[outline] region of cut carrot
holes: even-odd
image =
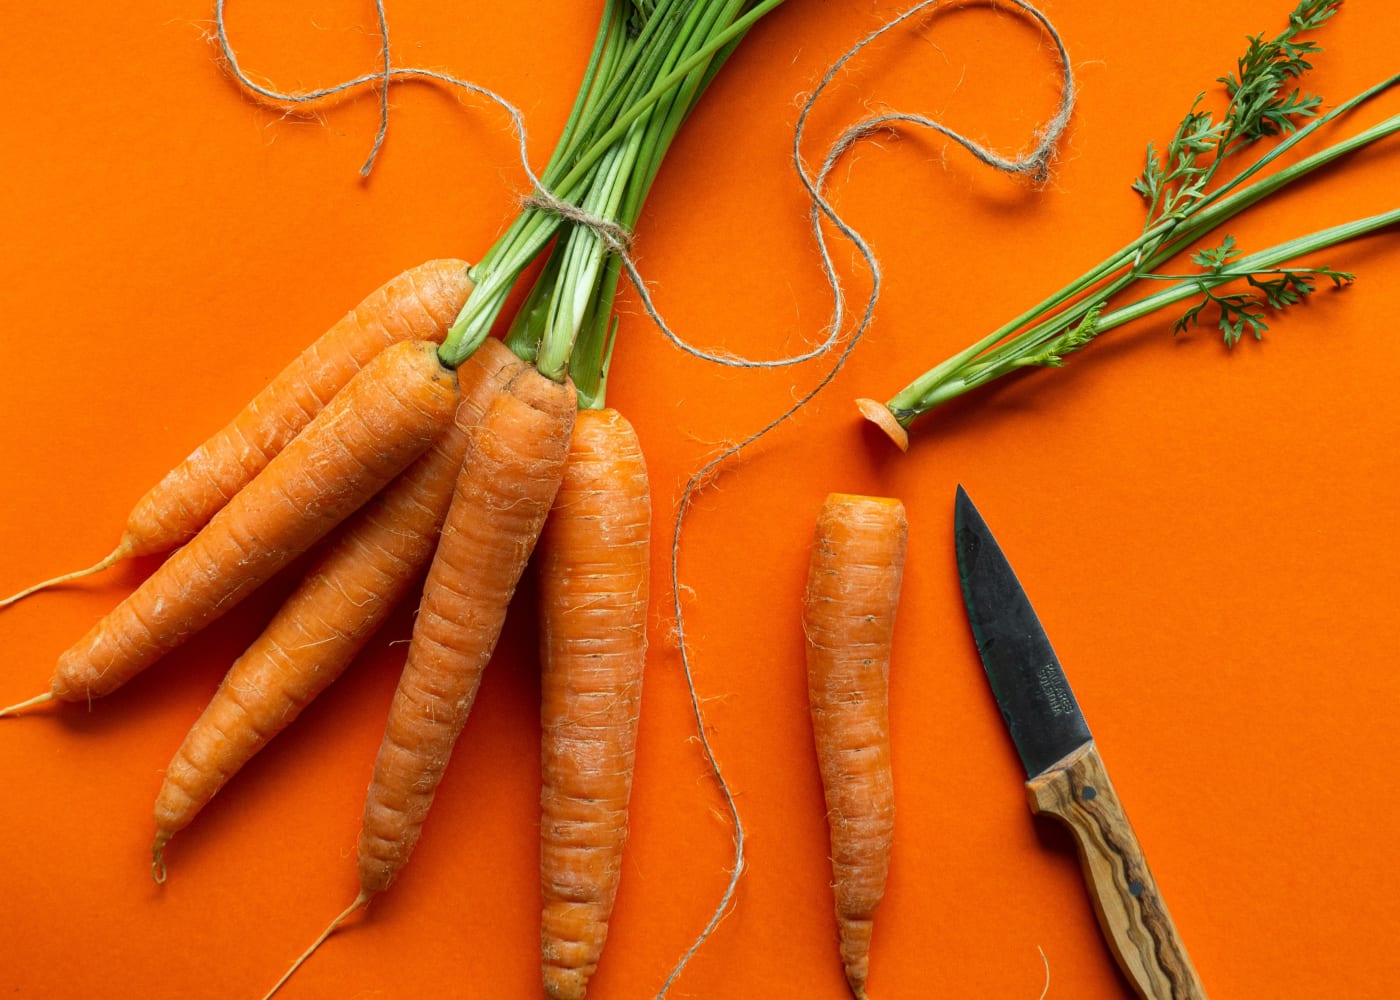
[[[908,432],[896,419],[891,411],[883,404],[868,398],[859,398],[854,401],[858,410],[864,418],[881,429],[900,450],[907,452],[909,445]]]
[[[187,825],[230,778],[344,671],[427,568],[462,465],[469,428],[477,423],[490,401],[524,364],[498,340],[487,340],[458,370],[461,399],[454,422],[426,453],[349,521],[333,545],[322,555],[261,634],[233,666],[168,767],[155,805],[156,837],[153,849],[153,877],[164,881],[163,849],[173,835]]]
[[[235,605],[369,499],[424,451],[450,422],[457,403],[456,373],[442,367],[432,342],[401,342],[381,353],[245,488],[187,545],[177,551],[132,594],[59,659],[49,696],[76,703],[109,694]]]
[[[230,423],[202,444],[137,502],[116,548],[95,565],[30,586],[0,602],[0,609],[36,592],[105,570],[126,558],[167,552],[188,541],[279,452],[363,366],[389,345],[408,340],[440,341],[472,289],[465,262],[453,259],[432,260],[400,274],[375,291],[307,348],[244,407]]]
[[[619,882],[633,772],[646,647],[651,517],[647,471],[634,429],[616,410],[582,410],[577,418],[563,481],[541,538],[538,576],[541,596],[542,718],[542,973],[546,994],[553,1000],[582,1000],[601,956]]]
[[[828,813],[840,954],[848,983],[855,997],[864,999],[874,913],[884,893],[892,841],[894,804],[890,759],[888,679],[892,637],[907,541],[907,523],[903,505],[895,499],[833,494],[826,499],[817,522],[803,607],[811,716]]]

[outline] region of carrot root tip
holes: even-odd
[[[902,451],[907,452],[909,445],[908,432],[898,421],[888,407],[877,401],[867,398],[860,398],[855,401],[857,408],[863,417],[881,429]]]
[[[292,976],[331,935],[353,914],[367,905],[372,897],[367,892],[361,891],[350,905],[338,915],[313,943],[300,955],[292,965],[264,996],[262,1000],[270,1000]]]
[[[34,697],[0,709],[0,717],[14,715],[28,708],[53,700],[55,696],[52,691],[48,691]]]
[[[90,567],[57,576],[30,586],[10,596],[0,600],[0,609],[4,609],[37,592],[90,576],[105,570],[127,557],[132,552],[125,537],[120,545],[101,560]]]
[[[163,850],[170,838],[168,834],[162,833],[155,839],[152,850],[152,867],[151,872],[154,882],[159,885],[163,885],[166,881],[167,871],[163,855]]]

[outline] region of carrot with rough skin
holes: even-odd
[[[576,398],[571,381],[554,382],[526,366],[469,432],[468,450],[425,586],[404,668],[391,705],[364,810],[358,850],[359,895],[293,964],[267,995],[275,993],[337,927],[391,884],[411,855],[502,628],[507,608],[559,488],[576,413]]]
[[[128,558],[167,552],[188,541],[279,452],[363,366],[389,345],[407,340],[441,341],[472,288],[464,260],[431,260],[396,276],[367,297],[297,357],[245,406],[230,423],[203,443],[135,504],[117,547],[95,565],[33,585],[0,601],[0,609],[40,590],[95,574]]]
[[[888,678],[892,637],[907,541],[907,521],[899,500],[832,493],[818,516],[803,607],[811,717],[828,815],[841,960],[854,996],[864,999],[874,913],[884,893],[892,841],[894,806],[890,758]]]
[[[645,661],[649,579],[651,509],[647,471],[634,429],[615,409],[583,410],[578,414],[562,483],[540,541],[539,580],[541,608],[542,698],[541,886],[542,892],[542,974],[546,994],[553,1000],[582,1000],[602,953],[621,872]]]
[[[153,877],[164,882],[163,849],[175,833],[187,826],[225,783],[344,671],[429,565],[466,451],[467,434],[500,389],[525,364],[498,340],[488,340],[457,370],[461,397],[455,420],[426,453],[350,520],[332,546],[324,553],[260,635],[232,667],[168,766],[154,809],[157,831],[153,849]]]
[[[441,365],[432,342],[402,342],[382,352],[187,545],[177,551],[136,590],[59,659],[49,692],[2,711],[0,715],[44,700],[83,701],[109,694],[209,623],[225,613],[369,499],[428,448],[450,422],[457,403],[457,375]]]
[[[367,801],[359,850],[361,886],[370,895],[386,889],[411,854],[449,755],[469,711],[504,622],[506,611],[560,485],[576,409],[572,383],[556,383],[528,367],[510,383],[470,434],[468,454],[429,575],[402,676],[392,704]]]

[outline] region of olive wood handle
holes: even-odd
[[[1032,812],[1052,815],[1065,823],[1073,833],[1101,928],[1122,970],[1140,996],[1152,1000],[1205,1000],[1206,994],[1174,926],[1140,846],[1096,748],[1091,740],[1026,783]]]

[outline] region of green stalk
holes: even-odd
[[[1237,280],[1276,268],[1287,262],[1400,223],[1400,207],[1292,239],[1234,261],[1226,268],[1188,277],[1138,301],[1109,313],[1099,315],[1094,322],[1091,337],[1150,315],[1165,307]],[[956,373],[929,389],[923,399],[926,403],[925,412],[994,379],[1031,366],[1044,365],[1044,360],[1027,360],[1025,354],[980,358],[963,364]]]
[[[734,45],[763,16],[779,6],[786,0],[764,0],[723,30],[709,39],[706,44],[682,61],[670,72],[660,78],[646,94],[624,112],[587,152],[580,158],[573,171],[589,168],[609,145],[621,138],[633,121],[679,84],[695,69],[703,66],[716,52]]]
[[[635,225],[665,153],[686,118],[742,37],[733,30],[742,19],[754,15],[747,0],[722,0],[710,3],[690,3],[668,51],[654,69],[655,84],[648,81],[641,95],[626,116],[613,120],[603,134],[614,134],[620,122],[631,121],[626,133],[590,169],[587,187],[578,195],[577,204],[591,216],[614,223],[629,233]],[[532,287],[507,336],[507,343],[521,357],[532,359],[541,373],[560,379],[566,372],[576,385],[581,408],[604,406],[606,375],[617,325],[611,314],[623,262],[592,227],[566,222],[541,276]]]
[[[583,322],[607,248],[600,234],[584,226],[574,226],[568,234],[564,256],[552,299],[552,305],[535,363],[541,374],[561,381],[567,374],[576,334]],[[585,197],[581,206],[588,214],[605,219],[615,218],[626,177],[636,161],[639,139],[632,134],[626,143],[611,150],[600,163],[596,186]]]
[[[1244,183],[1319,129],[1400,83],[1400,74],[1376,84],[1286,137],[1255,162],[1198,202],[1188,216],[1163,219],[1078,278],[980,340],[919,376],[885,404],[902,427],[946,400],[990,379],[986,372],[1016,370],[1024,358],[1039,353],[1045,343],[1081,322],[1085,317],[1203,235],[1286,186],[1347,155],[1400,131],[1400,114],[1248,185]],[[945,383],[958,380],[962,388],[950,390]],[[1109,278],[1127,267],[1127,271],[1110,282]]]
[[[605,7],[603,20],[572,110],[541,179],[547,185],[552,183],[574,153],[577,143],[587,136],[588,124],[607,111],[605,103],[610,93],[610,85],[624,69],[629,50],[627,43],[626,3],[621,0],[611,0]],[[479,273],[493,270],[497,258],[509,255],[512,247],[512,235],[519,235],[519,228],[513,228],[488,250],[474,270]]]
[[[1233,281],[1276,268],[1288,262],[1373,233],[1400,223],[1400,207],[1308,234],[1240,258],[1218,272],[1206,272],[1188,277],[1152,295],[1100,317],[1095,330],[1102,332],[1130,323],[1169,305]]]
[[[725,34],[732,37],[701,66],[694,66],[685,84],[676,91],[665,114],[653,115],[644,143],[636,174],[628,188],[618,218],[629,231],[635,227],[646,199],[664,158],[680,128],[712,81],[740,43],[744,34],[730,31]],[[592,310],[579,334],[579,348],[570,368],[583,406],[602,407],[605,401],[606,381],[616,324],[609,321],[623,262],[615,255],[611,255],[600,279]]]
[[[627,138],[632,126],[684,84],[693,72],[704,74],[718,53],[726,56],[754,23],[784,0],[764,0],[738,16],[747,3],[735,0],[723,5],[699,0],[663,0],[646,20],[643,30],[620,60],[600,99],[579,116],[568,143],[560,144],[540,180],[560,200],[579,205],[598,181],[604,157]],[[489,333],[521,272],[540,254],[565,224],[557,213],[533,206],[524,208],[471,273],[477,285],[451,329],[439,353],[445,365],[454,366],[470,355]],[[557,368],[560,357],[567,359],[572,350],[551,347],[549,362]],[[682,24],[708,23],[709,29],[687,35]],[[601,30],[598,46],[621,44]],[[514,336],[512,343],[529,354],[529,346]],[[654,174],[654,161],[648,156],[633,161],[653,164],[647,168]],[[626,7],[625,0],[613,0],[613,6]]]
[[[560,143],[540,177],[541,184],[564,202],[574,202],[589,181],[589,172],[568,169],[576,162],[581,151],[594,150],[599,144],[594,137],[603,123],[615,117],[618,109],[639,98],[671,44],[678,21],[676,12],[686,0],[670,0],[653,14],[636,39],[628,39],[625,20],[626,0],[610,0],[609,9],[616,15],[604,19],[611,31],[601,32],[599,44],[607,47],[593,78],[586,78],[582,89],[596,95],[571,131],[568,143]],[[524,208],[471,272],[476,286],[447,335],[439,354],[445,364],[454,368],[486,338],[519,275],[547,245],[564,222],[557,213],[531,206]]]
[[[1155,240],[1158,249],[1131,270],[1099,288],[1093,296],[1082,298],[1008,340],[996,351],[997,359],[1007,370],[1021,366],[1022,359],[1041,353],[1047,342],[1084,320],[1091,311],[1099,310],[1138,280],[1158,278],[1153,271],[1229,219],[1281,189],[1340,158],[1400,131],[1400,115],[1396,115],[1350,138],[1343,140],[1220,200],[1210,197],[1201,204],[1209,206],[1162,233],[1155,228],[1101,265],[1100,280]],[[990,379],[986,373],[995,369],[987,364],[978,364],[979,375],[966,375],[969,389]],[[1061,292],[1060,303],[1079,294],[1088,285],[1072,286]],[[1007,325],[993,343],[1000,343],[1016,328]],[[980,349],[963,360],[967,361],[984,352]],[[1393,78],[1386,86],[1400,82],[1400,78]]]
[[[694,89],[704,76],[702,68],[697,68],[669,95],[633,122],[621,143],[601,162],[607,166],[595,173],[595,185],[582,206],[593,215],[620,222],[630,229],[636,214],[624,220],[619,213],[628,191],[648,187],[660,159],[655,125],[677,127],[684,116],[672,116],[673,107],[692,108]],[[602,236],[588,228],[575,226],[569,237],[570,248],[555,291],[555,305],[538,354],[538,366],[543,375],[562,378],[596,291],[607,249]],[[663,75],[675,61],[684,61],[687,49],[706,43],[718,26],[733,18],[744,0],[730,0],[726,5],[695,6],[691,11],[677,41],[677,48],[662,67]],[[597,401],[602,395],[591,386],[583,389],[587,402]],[[590,370],[596,368],[601,382],[602,358],[591,358],[585,363]],[[589,344],[593,351],[605,350],[606,341]],[[634,198],[628,208],[640,209],[641,198]],[[607,320],[592,309],[596,321]],[[644,164],[640,176],[636,176],[639,163]]]
[[[569,251],[572,239],[557,242],[545,270],[529,292],[525,305],[516,316],[506,339],[508,344],[519,356],[533,361],[538,355],[552,309],[551,302],[561,282],[562,261]],[[658,150],[654,124],[650,124],[639,144],[633,136],[628,139],[631,144],[640,147],[640,160],[636,173],[645,177],[640,190],[636,177],[629,177],[630,184],[620,185],[615,177],[612,186],[626,189],[620,206],[614,204],[609,215],[629,231],[635,223],[645,191],[658,167],[664,148]],[[606,301],[593,304],[585,329],[599,320],[605,331],[620,267],[617,257],[609,256],[598,286],[598,294]],[[688,104],[681,115],[668,115],[672,135],[689,108]],[[711,73],[718,69],[718,56],[710,66]],[[584,359],[576,358],[570,368],[576,369]],[[570,277],[568,283],[577,283],[576,277]],[[594,351],[597,358],[601,359],[601,353]]]

